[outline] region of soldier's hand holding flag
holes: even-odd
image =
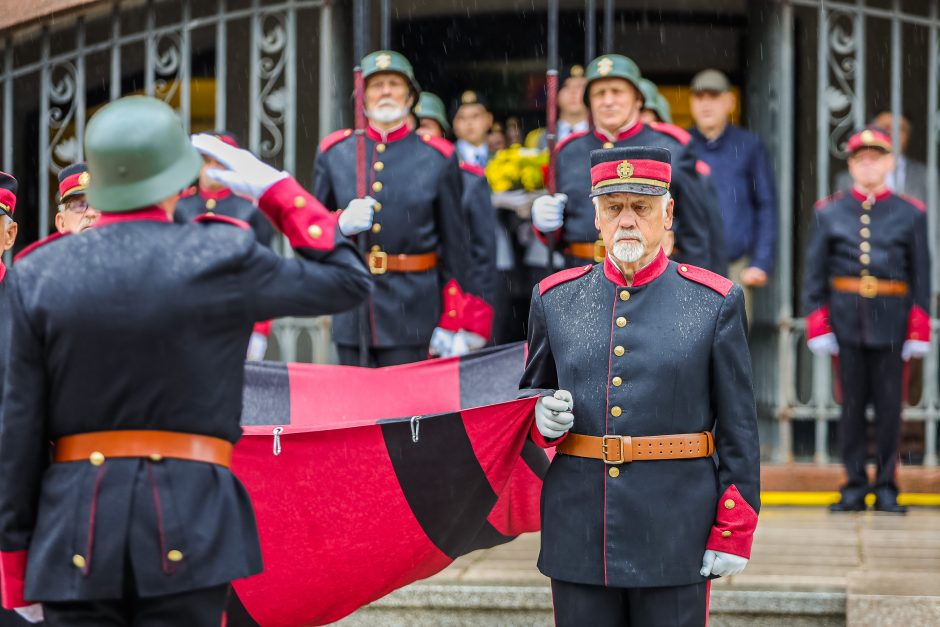
[[[573,396],[568,390],[558,390],[551,396],[544,396],[540,398],[535,407],[535,421],[540,434],[544,437],[550,439],[558,438],[564,435],[573,425],[574,418],[573,413]]]

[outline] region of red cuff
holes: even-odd
[[[807,340],[833,332],[830,323],[829,306],[823,306],[809,314],[806,319],[807,323]]]
[[[544,233],[539,230],[533,225],[533,230],[537,238],[541,241],[543,245],[548,246],[548,234]],[[551,235],[554,235],[556,245],[562,242],[562,238],[564,227],[552,232]]]
[[[13,609],[26,606],[30,604],[24,597],[25,575],[28,551],[0,552],[0,592],[2,592],[2,606],[6,609]]]
[[[452,279],[444,286],[442,298],[442,315],[438,325],[442,329],[455,332],[461,329],[479,335],[488,341],[491,333],[493,316],[492,307],[485,302],[482,298],[463,292],[456,280]]]
[[[725,492],[718,502],[716,517],[706,545],[706,549],[737,555],[749,559],[753,540],[753,535],[757,525],[758,515],[741,495],[735,486],[731,485]]]
[[[563,441],[567,436],[567,432],[558,438],[553,439],[549,441],[538,430],[537,426],[533,419],[533,421],[530,431],[530,437],[535,444],[544,449],[555,447]]]
[[[293,248],[308,248],[321,251],[328,251],[334,249],[338,216],[329,212],[293,178],[289,177],[276,183],[261,196],[258,204],[260,209],[271,222],[285,235]]]
[[[257,333],[269,338],[272,328],[273,321],[269,320],[256,323],[253,328],[253,333]]]
[[[929,315],[920,307],[915,305],[910,310],[907,335],[906,339],[911,340],[923,341],[927,342],[930,341],[931,332]]]

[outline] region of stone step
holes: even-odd
[[[336,624],[343,627],[352,627],[381,625],[392,627],[448,627],[465,626],[470,627],[498,625],[508,627],[553,625],[550,587],[546,585],[532,586],[484,586],[417,583],[397,591],[362,609]],[[740,627],[758,625],[765,627],[833,627],[846,625],[846,595],[842,592],[791,592],[767,591],[713,590],[710,604],[710,627]]]

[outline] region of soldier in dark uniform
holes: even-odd
[[[542,196],[533,203],[533,223],[541,237],[551,233],[559,248],[565,252],[569,267],[604,259],[605,254],[593,223],[594,209],[587,197],[590,189],[589,154],[595,149],[631,146],[656,146],[671,150],[673,165],[673,193],[677,209],[675,235],[679,261],[696,264],[717,271],[724,271],[715,261],[723,258],[723,244],[712,237],[712,213],[720,218],[719,208],[713,204],[714,197],[705,190],[696,169],[696,157],[682,138],[670,124],[653,128],[639,120],[643,99],[640,89],[641,73],[633,61],[621,55],[611,54],[592,60],[587,71],[588,84],[585,93],[592,111],[593,129],[587,132],[573,134],[557,146],[557,193],[553,196]]]
[[[250,497],[229,469],[233,443],[239,439],[245,349],[254,322],[276,316],[329,314],[359,304],[370,288],[370,277],[359,255],[338,233],[335,218],[289,176],[214,138],[202,138],[198,145],[231,170],[218,173],[232,190],[257,198],[261,210],[282,230],[298,256],[286,260],[258,244],[245,223],[225,216],[206,216],[194,224],[173,225],[171,216],[180,192],[197,174],[201,161],[172,109],[159,100],[137,96],[121,99],[103,107],[88,123],[85,142],[90,177],[88,201],[103,213],[95,228],[78,235],[57,236],[18,259],[11,294],[11,354],[3,405],[0,468],[0,582],[4,608],[14,608],[41,601],[48,625],[219,626],[231,581],[263,570]]]
[[[817,203],[813,231],[806,251],[803,302],[807,317],[808,347],[816,354],[839,355],[839,375],[843,397],[840,425],[840,443],[847,479],[839,502],[831,506],[833,511],[864,511],[866,494],[874,492],[876,510],[902,514],[907,509],[897,503],[896,473],[901,419],[903,363],[913,357],[922,357],[928,351],[930,335],[929,308],[930,268],[925,207],[918,200],[893,194],[885,183],[894,163],[890,138],[882,131],[871,127],[853,135],[848,142],[848,167],[854,183],[850,192],[840,192]],[[874,484],[870,484],[866,471],[866,407],[869,401],[874,405],[877,437],[877,464]]]
[[[551,578],[557,626],[654,625],[658,627],[703,625],[706,619],[709,577],[737,574],[747,564],[759,506],[759,447],[742,290],[729,280],[703,269],[667,260],[659,244],[672,219],[670,152],[662,148],[640,147],[593,151],[590,169],[596,228],[600,231],[608,254],[602,263],[565,270],[543,280],[533,290],[526,366],[520,387],[526,395],[538,394],[535,441],[542,446],[555,445],[557,451],[543,483],[540,570]]]
[[[55,217],[55,226],[58,233],[78,233],[87,229],[94,225],[100,215],[98,211],[88,205],[85,193],[89,180],[86,163],[80,162],[63,168],[58,175],[59,195],[58,212]]]
[[[483,169],[461,160],[459,165],[461,170],[462,194],[461,201],[471,235],[471,252],[476,284],[486,302],[493,302],[496,274],[496,213],[491,201],[491,191]],[[418,124],[416,133],[444,139],[450,130],[443,103],[434,93],[422,92],[413,113]],[[461,354],[461,344],[469,348],[480,348],[479,337],[472,340],[478,343],[470,347],[465,338],[465,333],[459,332],[454,338],[458,345],[455,353],[453,344],[446,351],[437,350],[432,344],[432,353],[448,354]]]
[[[429,134],[417,135],[406,125],[419,92],[410,63],[400,53],[378,50],[362,59],[366,114],[369,119],[366,135],[367,198],[356,198],[356,143],[352,129],[339,130],[323,139],[314,166],[314,195],[329,209],[342,209],[338,227],[347,237],[363,233],[367,241],[367,260],[376,285],[366,307],[333,317],[333,335],[341,364],[359,365],[360,319],[365,308],[369,365],[386,366],[426,359],[433,334],[473,333],[484,342],[489,338],[493,310],[481,297],[472,269],[471,236],[461,204],[461,182],[457,156],[452,143]]]
[[[214,181],[206,174],[210,170],[222,167],[210,155],[202,154],[203,163],[197,184],[185,190],[181,197],[174,215],[174,221],[181,224],[189,222],[204,214],[216,214],[236,218],[249,224],[258,242],[267,247],[271,247],[274,231],[270,222],[251,200],[234,193],[229,188]],[[214,136],[232,147],[239,148],[237,140],[232,133],[225,131],[216,131],[208,135]]]

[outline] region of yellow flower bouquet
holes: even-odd
[[[490,187],[494,193],[500,193],[518,189],[523,189],[530,192],[544,188],[545,171],[548,163],[548,155],[547,151],[530,148],[525,148],[518,144],[514,144],[510,147],[497,152],[486,166],[485,171]]]

